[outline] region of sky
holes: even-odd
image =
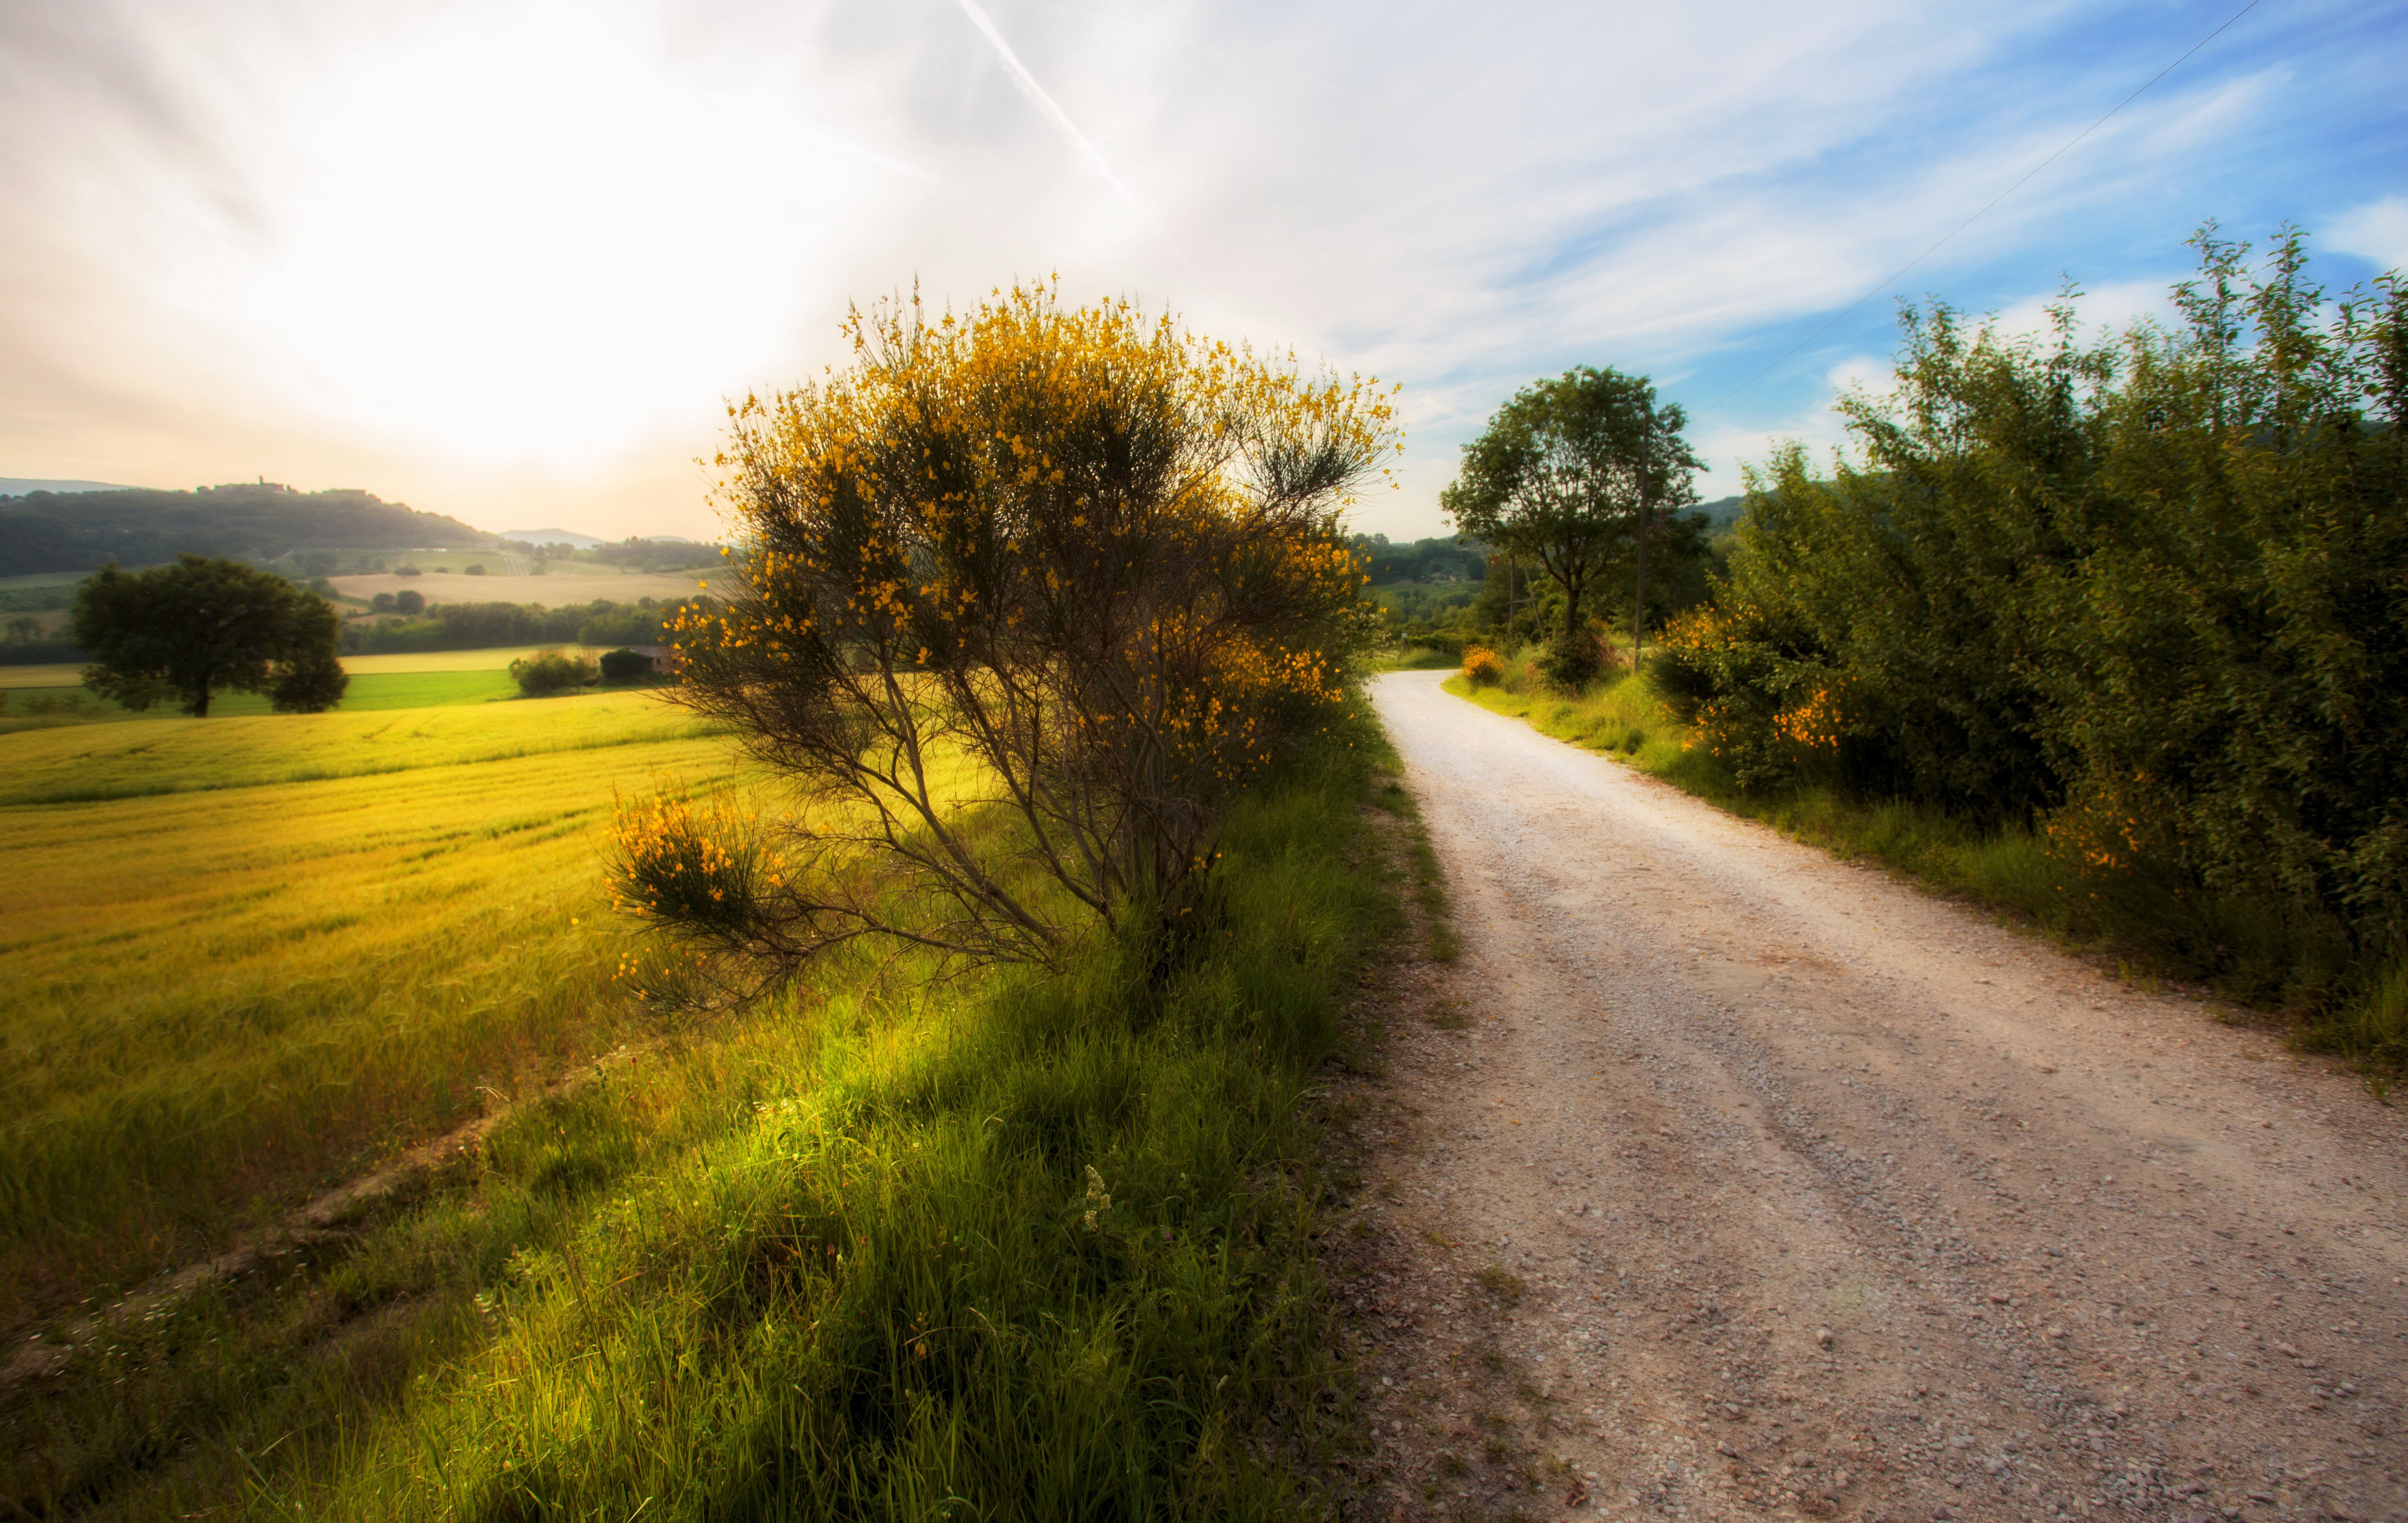
[[[1712,499],[1784,438],[1839,444],[1832,397],[1885,376],[1900,296],[2029,322],[2069,277],[2101,323],[2158,312],[2204,219],[2256,243],[2286,221],[2310,230],[2319,276],[2339,288],[2408,263],[2408,0],[2120,4],[1770,3],[1411,5],[1081,0],[275,4],[263,0],[7,0],[0,30],[0,475],[176,486],[255,479],[362,489],[488,527],[711,536],[706,467],[731,396],[794,384],[845,360],[844,312],[910,288],[960,310],[998,284],[1057,274],[1066,297],[1131,296],[1203,332],[1398,382],[1409,442],[1395,486],[1356,509],[1355,527],[1400,538],[1448,532],[1437,505],[1465,442],[1517,387],[1584,363],[1647,375],[1687,411]]]

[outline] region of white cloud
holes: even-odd
[[[2323,240],[2337,251],[2360,255],[2386,270],[2408,267],[2408,196],[2391,195],[2358,208],[2336,220]]]
[[[2140,320],[2152,319],[2170,325],[2177,315],[2171,297],[2172,289],[2183,276],[2170,274],[2162,278],[2102,282],[2093,287],[2077,287],[2082,293],[2074,301],[2078,340],[2091,343],[2119,334]],[[2030,294],[2000,309],[1997,319],[2002,331],[2012,334],[2043,335],[2051,331],[2054,322],[2049,309],[2063,300],[2059,290]]]

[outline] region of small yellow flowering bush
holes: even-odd
[[[1828,771],[1838,756],[1844,730],[1843,685],[1834,675],[1813,665],[1784,659],[1768,618],[1744,603],[1725,610],[1705,603],[1674,617],[1662,632],[1649,673],[1650,683],[1670,711],[1693,730],[1692,746],[1701,746],[1729,769],[1741,787],[1755,791]]]
[[[1497,652],[1485,647],[1474,645],[1466,648],[1462,673],[1475,686],[1493,686],[1502,682],[1504,670],[1503,660]]]

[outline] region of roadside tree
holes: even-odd
[[[137,711],[172,697],[192,715],[207,716],[213,694],[228,691],[267,692],[277,711],[320,711],[337,704],[349,682],[336,655],[341,619],[332,604],[276,575],[236,561],[186,554],[175,564],[131,574],[108,566],[81,583],[75,607],[72,627],[76,643],[95,657],[83,675],[86,687]]]
[[[1680,544],[1703,543],[1697,533],[1673,516],[1696,500],[1692,475],[1703,466],[1682,438],[1686,417],[1678,405],[1657,406],[1652,381],[1608,369],[1581,366],[1526,387],[1498,410],[1484,432],[1465,447],[1459,478],[1443,492],[1440,504],[1462,535],[1535,562],[1563,593],[1561,639],[1568,645],[1583,634],[1584,600],[1605,582],[1628,574],[1634,579],[1634,644],[1644,630],[1647,550],[1680,530]]]
[[[739,531],[730,599],[672,620],[682,676],[672,699],[728,726],[804,806],[779,826],[666,799],[623,820],[620,892],[627,906],[667,928],[721,996],[762,987],[824,949],[867,935],[916,943],[956,962],[1049,960],[1094,918],[1143,937],[1195,911],[1226,809],[1251,775],[1325,726],[1354,658],[1378,630],[1340,513],[1396,442],[1390,404],[1367,382],[1311,375],[1146,321],[1125,301],[1070,311],[1041,286],[1005,291],[965,319],[926,320],[916,302],[852,320],[857,362],[822,383],[732,408],[724,500]]]

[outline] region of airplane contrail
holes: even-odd
[[[1037,79],[1014,51],[978,0],[957,0],[962,11],[987,39],[1024,93],[1067,136],[1079,151],[1133,208],[1143,210],[1142,204],[1112,170],[1109,163]]]

